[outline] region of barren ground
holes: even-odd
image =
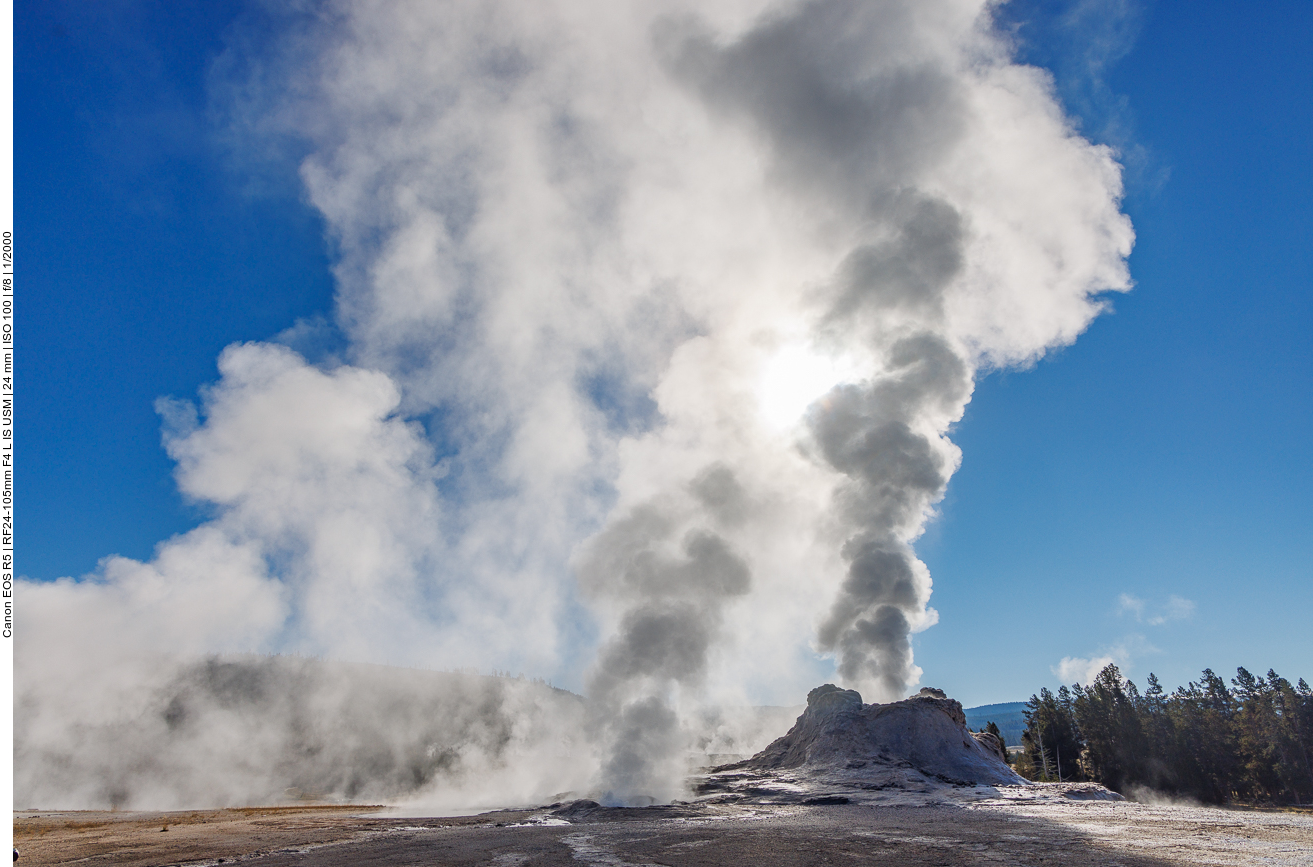
[[[1154,865],[1313,865],[1313,811],[1260,812],[1102,802],[1012,802],[993,800],[916,806],[845,804],[822,805],[716,804],[585,811],[569,822],[548,810],[506,811],[459,818],[400,818],[381,808],[315,806],[173,812],[70,812],[26,811],[15,814],[15,839],[24,865],[77,863],[83,865],[249,864],[253,867],[281,865],[521,865],[808,865],[882,863],[903,865],[1066,864],[1147,867]]]

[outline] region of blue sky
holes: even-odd
[[[1090,137],[1117,145],[1128,162],[1126,208],[1138,233],[1130,268],[1137,286],[1072,346],[1027,369],[983,378],[954,438],[965,456],[936,520],[917,547],[933,573],[940,623],[915,639],[924,680],[971,704],[1021,699],[1059,681],[1054,670],[1064,658],[1118,658],[1137,682],[1152,670],[1170,687],[1194,678],[1205,665],[1230,675],[1237,665],[1313,678],[1312,461],[1308,452],[1313,372],[1308,334],[1313,321],[1313,61],[1306,47],[1313,9],[1306,1],[1262,4],[1068,4],[1055,16],[1051,4],[1013,5],[1023,58],[1054,70],[1060,91]],[[26,279],[21,298],[20,572],[38,581],[90,573],[108,553],[147,560],[155,543],[198,524],[207,514],[178,495],[153,406],[160,395],[191,396],[216,377],[215,359],[230,342],[269,338],[303,318],[332,315],[331,252],[318,214],[303,201],[292,159],[251,169],[223,147],[207,90],[209,70],[240,7],[223,4],[20,2],[15,5],[15,206]]]
[[[199,385],[215,378],[217,353],[230,342],[268,338],[303,318],[328,313],[333,303],[328,251],[316,212],[301,203],[294,171],[251,178],[233,170],[208,116],[207,72],[239,7],[233,4],[73,3],[16,3],[16,195],[18,228],[28,239],[29,295],[26,301],[28,427],[22,432],[25,535],[21,572],[40,579],[89,573],[106,553],[147,558],[156,542],[195,524],[200,515],[179,497],[160,440],[160,421],[152,406],[160,395],[192,396]]]

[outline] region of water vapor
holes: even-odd
[[[919,681],[910,636],[935,624],[930,576],[913,547],[962,458],[949,437],[982,370],[1027,365],[1075,339],[1104,308],[1103,293],[1130,288],[1125,264],[1132,242],[1115,154],[1076,135],[1043,71],[1016,64],[985,0],[634,2],[429,2],[326,2],[273,19],[277,38],[235,38],[215,70],[215,99],[244,155],[300,149],[305,194],[326,220],[337,252],[335,321],[347,346],[340,358],[310,359],[274,342],[230,346],[198,406],[172,400],[160,404],[181,490],[215,511],[198,529],[162,543],[149,564],[110,557],[94,577],[23,586],[32,638],[18,652],[25,714],[113,725],[113,715],[167,713],[145,699],[204,663],[141,664],[142,654],[298,651],[364,662],[529,671],[584,690],[586,707],[539,703],[536,745],[570,729],[586,746],[589,791],[619,804],[680,796],[690,748],[729,742],[705,727],[733,706],[794,704],[815,684],[834,677],[873,701],[901,700]],[[258,798],[294,777],[295,762],[270,762],[257,787],[225,782],[222,799]],[[205,788],[158,784],[123,803],[199,805]],[[504,768],[512,754],[470,734],[463,767]],[[255,737],[247,728],[216,722],[210,735],[188,734],[195,755],[224,756],[213,739]],[[67,695],[129,649],[136,661],[92,697]],[[421,761],[416,792],[458,779]],[[545,776],[513,796],[543,798],[568,787]],[[17,754],[32,778],[59,744]],[[354,791],[405,790],[383,771]],[[77,767],[95,767],[92,747],[63,751]],[[345,781],[311,774],[312,785],[345,794]],[[50,658],[69,660],[77,676],[57,681]],[[514,720],[520,711],[499,709],[478,719]],[[397,738],[425,750],[424,732]]]

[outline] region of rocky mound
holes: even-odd
[[[1002,747],[993,735],[969,733],[961,704],[935,689],[923,689],[916,697],[886,704],[863,704],[860,693],[827,684],[810,691],[806,708],[789,732],[749,760],[733,766],[737,769],[767,773],[796,769],[813,772],[845,772],[844,776],[861,776],[896,767],[911,768],[944,782],[992,785],[1027,785],[1003,760]]]

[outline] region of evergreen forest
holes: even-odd
[[[1302,678],[1294,685],[1271,670],[1261,678],[1240,667],[1230,684],[1207,668],[1199,680],[1166,694],[1154,674],[1150,674],[1143,693],[1112,664],[1103,669],[1089,686],[1061,687],[1055,694],[1046,688],[1031,697],[1024,712],[1028,724],[1022,738],[1023,752],[1015,758],[1015,770],[1029,779],[1047,781],[1093,781],[1132,797],[1143,789],[1212,804],[1313,804],[1313,691]]]

